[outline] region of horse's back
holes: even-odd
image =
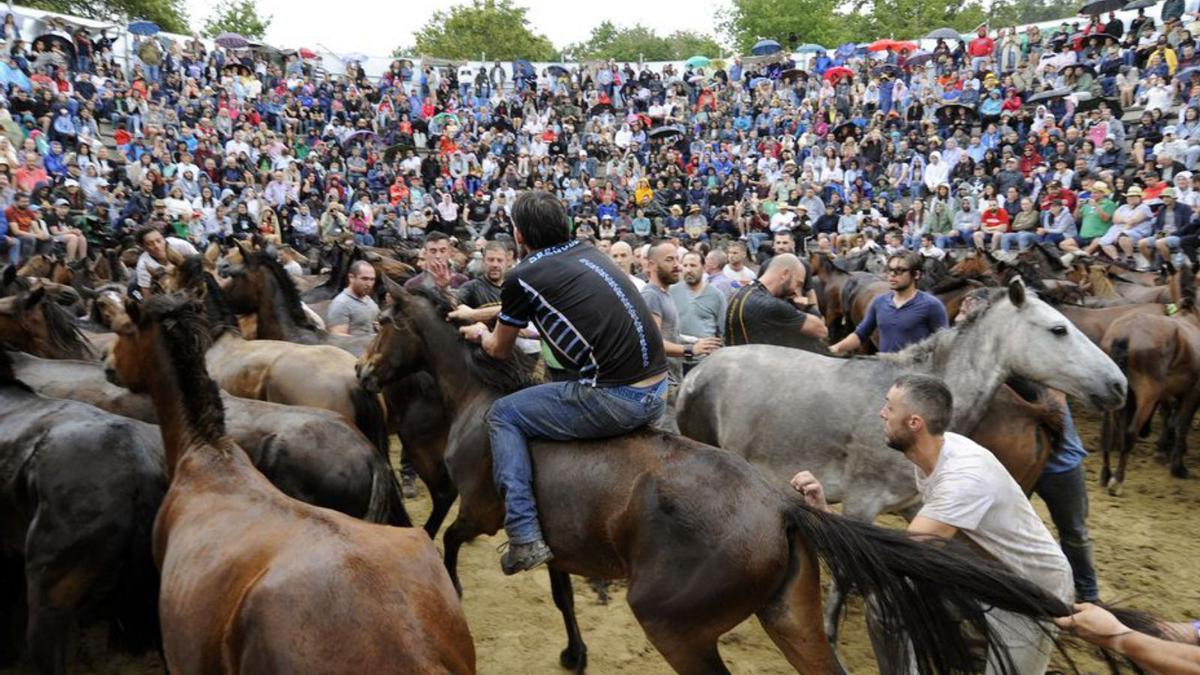
[[[308,505],[282,495],[261,477],[239,470],[223,475],[219,492],[204,492],[211,475],[187,463],[210,460],[184,457],[155,532],[163,546],[161,606],[168,666],[181,672],[205,671],[216,657],[237,665],[238,672],[431,672],[473,673],[474,650],[455,590],[430,539],[422,530],[368,524],[332,510]],[[321,639],[296,639],[307,634]]]

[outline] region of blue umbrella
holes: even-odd
[[[750,84],[752,88],[757,87],[763,84],[770,84],[772,81],[768,78],[762,77],[758,77],[751,80]]]
[[[568,70],[564,67],[560,65],[551,65],[547,67],[547,71],[554,77],[565,77],[569,76]]]
[[[220,46],[229,49],[241,49],[246,47],[250,44],[247,39],[239,34],[230,32],[222,32],[213,41]]]
[[[512,65],[514,77],[536,77],[536,71],[529,61],[519,59],[513,61]]]
[[[818,53],[826,51],[826,49],[820,45],[811,43],[805,43],[795,50],[798,53]]]
[[[160,27],[152,21],[142,20],[138,20],[130,23],[127,27],[127,31],[132,34],[142,36],[151,36],[160,32]]]
[[[846,59],[852,57],[855,53],[857,46],[855,43],[847,43],[838,47],[835,53],[835,57],[841,59]]]
[[[768,39],[764,39],[756,43],[752,48],[751,53],[758,56],[763,56],[773,54],[782,50],[782,46],[776,41]]]

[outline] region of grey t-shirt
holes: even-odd
[[[680,334],[700,338],[721,336],[724,323],[727,303],[724,295],[709,283],[697,294],[693,294],[686,282],[680,282],[671,286],[671,292],[678,314],[678,330]]]
[[[682,343],[678,326],[678,312],[674,301],[670,294],[651,283],[646,285],[641,291],[641,295],[651,314],[659,316],[661,323],[660,331],[663,338],[667,341],[675,343]],[[680,381],[682,376],[682,361],[676,357],[667,357],[669,371],[676,382]]]
[[[379,309],[372,297],[357,298],[347,288],[337,295],[330,304],[328,309],[326,322],[328,326],[346,325],[351,336],[374,334],[374,323],[379,313]]]

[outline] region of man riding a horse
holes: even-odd
[[[495,401],[488,415],[496,485],[506,504],[505,526],[511,543],[500,564],[506,575],[527,570],[554,558],[543,540],[533,496],[528,438],[563,440],[610,437],[654,422],[664,410],[667,384],[667,364],[661,336],[653,318],[631,280],[604,254],[586,243],[571,239],[566,213],[552,193],[531,190],[518,197],[513,208],[517,244],[528,254],[506,277],[501,293],[501,311],[494,331],[479,323],[461,328],[464,338],[478,342],[491,358],[508,359],[521,329],[532,321],[558,361],[579,374],[576,380],[528,387]]]

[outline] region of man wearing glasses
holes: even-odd
[[[911,344],[923,340],[949,323],[943,304],[935,297],[917,289],[917,280],[921,272],[919,255],[913,252],[905,252],[889,256],[887,266],[887,279],[892,291],[875,298],[862,321],[852,334],[829,348],[833,354],[851,354],[869,340],[877,329],[879,352],[896,352]]]

